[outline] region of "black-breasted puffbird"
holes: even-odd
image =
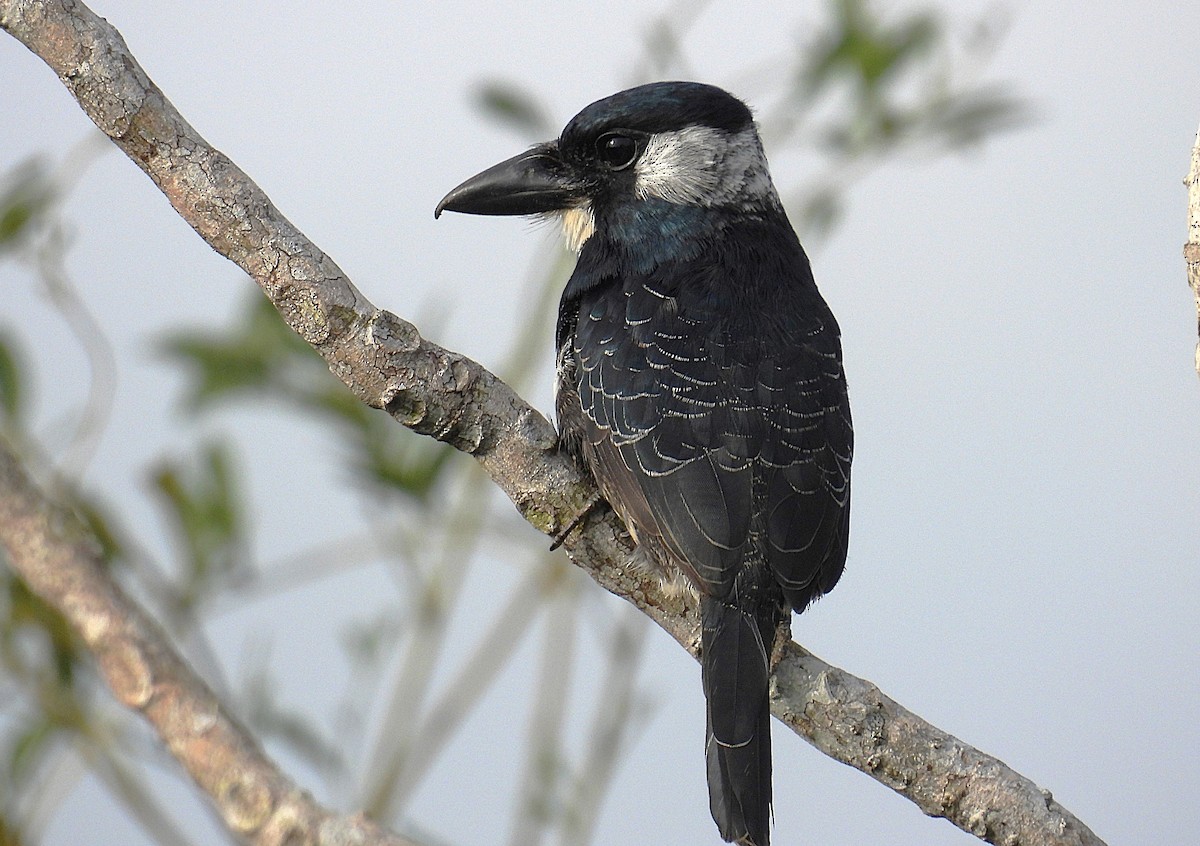
[[[561,298],[557,327],[557,421],[562,446],[590,472],[651,566],[666,579],[682,578],[699,594],[702,620],[702,679],[707,702],[706,753],[711,812],[724,840],[752,846],[769,846],[771,767],[768,685],[775,639],[789,632],[790,617],[836,585],[847,555],[853,433],[837,322],[815,285],[810,264],[777,196],[750,109],[719,87],[690,82],[657,82],[623,91],[587,106],[569,122],[559,137],[488,169],[447,193],[436,209],[476,214],[558,216],[578,260]]]

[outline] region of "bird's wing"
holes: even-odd
[[[765,404],[768,430],[758,459],[766,469],[766,531],[769,543],[767,558],[776,577],[793,607],[801,611],[814,599],[831,590],[841,574],[846,558],[849,530],[850,469],[853,447],[852,424],[839,350],[828,337],[817,337],[815,331],[808,341],[786,350],[785,356],[760,368],[756,382],[775,400]]]
[[[574,343],[577,389],[583,417],[583,447],[607,496],[643,544],[662,547],[696,582],[703,592],[722,598],[730,593],[739,567],[753,549],[764,555],[794,606],[803,607],[815,591],[830,588],[844,561],[850,442],[850,431],[836,330],[823,332],[820,322],[793,346],[730,342],[731,333],[715,330],[713,317],[667,293],[668,287],[648,277],[625,284],[625,296],[582,297]]]

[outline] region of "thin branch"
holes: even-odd
[[[413,737],[413,744],[393,788],[392,804],[398,811],[403,809],[441,752],[505,668],[535,621],[546,600],[556,601],[556,594],[563,589],[565,563],[541,551],[525,576],[512,591],[504,608],[499,611],[489,627],[477,640],[478,646],[452,679],[445,684],[443,692],[428,708]]]
[[[38,596],[62,612],[88,650],[95,656],[104,680],[120,702],[149,720],[174,758],[181,763],[201,789],[211,797],[229,830],[244,842],[266,845],[289,843],[338,844],[351,842],[381,846],[416,846],[412,841],[386,832],[359,816],[340,816],[326,811],[284,775],[172,648],[166,634],[109,578],[97,543],[73,512],[49,500],[32,482],[5,441],[0,441],[0,540],[10,566]]]
[[[523,772],[516,790],[512,826],[507,841],[512,846],[540,846],[557,814],[560,801],[565,758],[562,733],[566,719],[577,631],[573,617],[578,603],[578,591],[566,590],[548,602],[540,666],[528,726]]]
[[[429,568],[421,582],[410,620],[404,658],[400,663],[378,735],[388,740],[376,744],[376,753],[367,770],[369,777],[365,791],[364,808],[374,819],[389,820],[396,815],[400,802],[399,785],[413,749],[419,744],[419,715],[433,681],[435,670],[450,633],[449,625],[454,604],[462,594],[462,584],[481,537],[479,529],[486,517],[488,506],[485,488],[468,481],[444,527],[444,538],[437,565]]]
[[[608,651],[608,667],[599,687],[602,693],[595,706],[585,757],[573,775],[559,842],[564,846],[586,846],[595,840],[594,828],[621,755],[631,743],[631,727],[638,722],[634,716],[637,695],[636,682],[648,627],[632,610],[626,609],[614,624]]]
[[[1192,151],[1190,169],[1185,181],[1188,191],[1188,240],[1184,249],[1189,284],[1193,290],[1197,315],[1197,332],[1200,337],[1200,130],[1198,130],[1195,143]],[[1200,375],[1200,342],[1198,342],[1195,355],[1195,368]]]
[[[134,818],[157,846],[194,846],[194,842],[179,829],[177,820],[162,808],[159,801],[144,783],[140,775],[118,756],[116,750],[84,744],[79,752],[89,760],[92,769],[111,792],[118,796]]]
[[[69,0],[0,0],[0,26],[40,56],[55,72],[91,119],[157,184],[176,210],[214,249],[240,266],[258,283],[289,324],[326,359],[332,371],[367,405],[385,409],[401,423],[473,455],[531,525],[551,536],[592,496],[592,484],[555,451],[555,434],[549,423],[495,376],[470,359],[423,340],[413,325],[370,304],[326,255],[293,227],[247,176],[192,129],[142,70],[115,29],[80,4]],[[870,684],[822,662],[793,643],[776,669],[772,690],[772,712],[824,753],[861,769],[916,803],[925,813],[942,817],[989,842],[1009,844],[1097,845],[1103,842],[1030,780],[906,711]],[[664,597],[655,580],[627,568],[630,542],[611,513],[591,517],[565,544],[574,561],[604,587],[637,606],[695,655],[698,649],[696,606],[688,597]]]
[[[36,264],[47,295],[84,352],[91,374],[84,404],[79,413],[74,432],[60,462],[61,472],[72,479],[82,477],[97,448],[110,419],[116,394],[117,374],[116,357],[108,336],[79,293],[65,266],[67,236],[60,223],[55,222],[36,251]]]

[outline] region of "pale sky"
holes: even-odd
[[[911,157],[876,172],[852,190],[844,223],[812,255],[817,281],[841,322],[856,428],[853,523],[848,571],[834,592],[793,624],[796,639],[828,661],[873,681],[907,707],[1035,780],[1109,843],[1191,843],[1200,777],[1200,681],[1195,614],[1200,592],[1200,382],[1192,368],[1196,321],[1181,253],[1186,234],[1184,178],[1200,113],[1200,5],[1166,1],[1005,3],[1012,26],[985,74],[1030,99],[1039,121],[962,155]],[[469,94],[480,80],[509,79],[538,94],[558,127],[589,102],[631,84],[647,26],[668,4],[531,1],[516,8],[473,2],[362,5],[350,16],[321,3],[96,2],[91,7],[116,25],[147,72],[202,135],[236,161],[377,305],[421,322],[430,338],[497,368],[519,317],[522,283],[554,232],[509,219],[431,217],[437,199],[467,176],[520,150],[526,141],[481,117]],[[188,230],[140,171],[115,151],[90,166],[66,209],[76,231],[68,264],[80,291],[114,340],[119,370],[113,420],[86,475],[87,485],[126,504],[128,524],[162,535],[141,474],[157,456],[184,448],[177,373],[154,357],[151,346],[168,326],[222,326],[251,283]],[[602,810],[596,843],[720,843],[706,809],[699,666],[656,630],[640,673],[652,710]],[[776,843],[968,844],[974,839],[816,751],[775,723]],[[270,638],[272,668],[285,702],[320,704],[344,678],[336,621],[362,609],[383,609],[396,584],[373,567],[222,618],[211,633],[230,678],[238,678],[251,639]],[[528,676],[514,671],[418,793],[409,817],[449,844],[503,842],[526,720]],[[275,415],[218,415],[203,426],[245,436],[246,449],[290,471],[249,470],[264,548],[280,554],[334,534],[357,515],[353,504],[331,504],[326,479],[291,456],[336,450]],[[0,170],[38,152],[57,160],[95,130],[42,63],[7,36],[0,37]],[[748,97],[746,67],[797,42],[819,5],[712,2],[683,46],[694,76]],[[0,326],[17,332],[36,359],[39,429],[54,447],[87,387],[85,359],[25,274],[0,264]],[[80,783],[45,833],[45,846],[147,842],[94,783]],[[486,578],[512,579],[512,569],[482,561],[471,570],[465,612],[489,615]],[[803,161],[767,148],[781,186],[804,181]],[[963,28],[985,3],[953,6]],[[549,379],[529,400],[549,411]],[[517,660],[538,661],[536,637]],[[585,606],[591,616],[615,608],[600,601]]]

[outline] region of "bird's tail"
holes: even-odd
[[[768,688],[769,666],[768,653],[774,637],[774,620],[759,618],[739,608],[710,597],[702,597],[702,675],[707,704],[706,754],[711,813],[724,840],[748,846],[768,846],[771,796],[771,751]]]

